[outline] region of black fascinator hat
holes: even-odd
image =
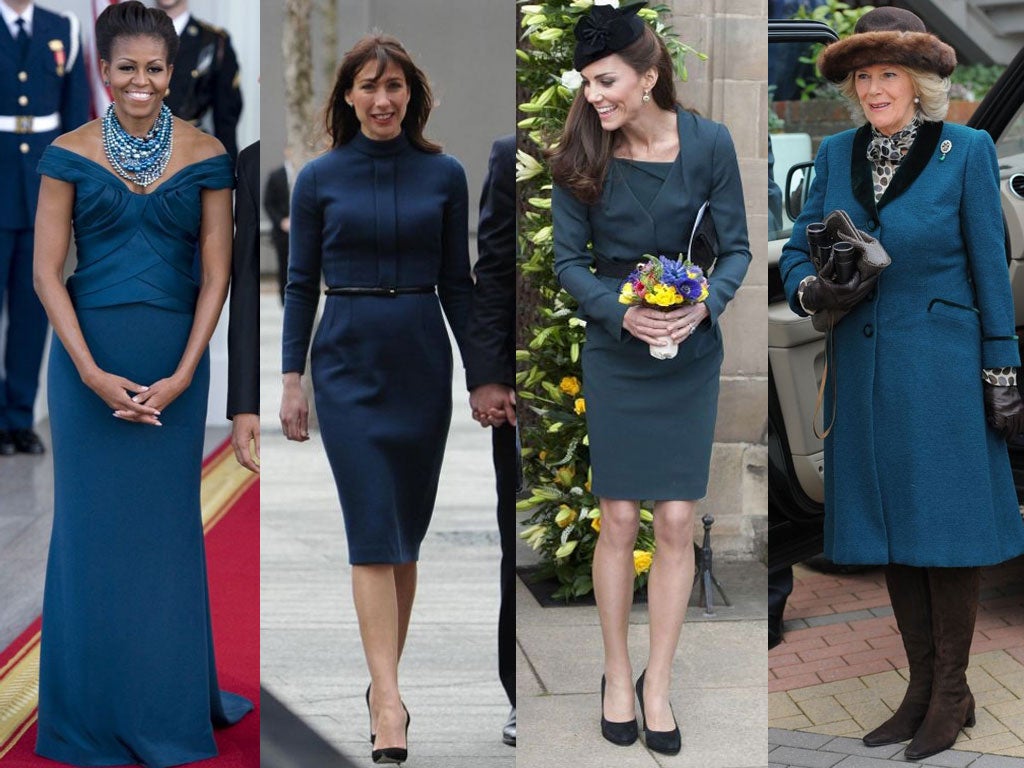
[[[645,22],[637,16],[637,11],[646,6],[646,2],[638,2],[627,7],[615,8],[609,5],[594,5],[587,14],[581,17],[574,28],[574,33],[577,41],[573,61],[574,69],[579,71],[593,62],[624,49],[642,36]]]

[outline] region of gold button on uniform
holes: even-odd
[[[21,106],[27,106],[29,101],[27,95],[23,95],[18,98],[18,104]]]
[[[21,152],[21,153],[25,154],[29,152],[30,148],[28,143],[21,143],[19,148]]]
[[[21,82],[25,82],[28,80],[28,76],[27,72],[23,71],[22,71],[18,73],[18,80]]]

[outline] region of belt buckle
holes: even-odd
[[[14,133],[19,134],[29,134],[33,132],[33,123],[34,117],[30,115],[19,115],[15,117],[15,126]]]

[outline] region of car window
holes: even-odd
[[[770,140],[774,161],[771,174],[785,196],[787,177],[790,169],[800,164],[812,161],[823,138],[855,126],[847,104],[833,87],[818,80],[809,58],[815,46],[805,42],[769,42],[769,83],[772,113],[769,117]],[[792,229],[792,222],[783,208],[781,218],[770,222],[769,240],[789,239]]]
[[[1022,106],[1002,134],[996,143],[998,157],[1000,161],[1001,171],[1004,176],[1010,173],[1024,172],[1024,106]]]

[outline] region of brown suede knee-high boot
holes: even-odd
[[[927,569],[890,563],[886,570],[886,583],[894,613],[908,660],[910,677],[905,696],[893,716],[863,737],[864,744],[873,747],[901,742],[912,738],[925,718],[931,697],[933,673],[934,651],[932,636],[931,596]]]
[[[933,634],[935,647],[934,674],[931,699],[926,717],[905,752],[906,759],[922,759],[950,748],[954,743],[961,728],[974,725],[974,700],[967,684],[966,675],[977,610],[980,578],[980,568],[928,568],[928,575],[931,597]]]

